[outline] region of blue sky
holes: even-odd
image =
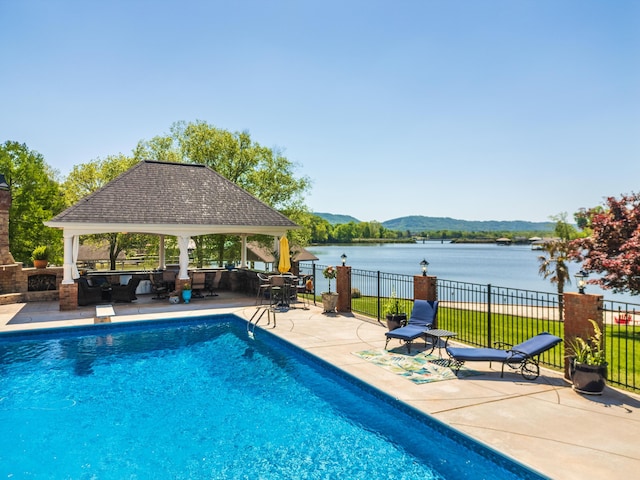
[[[229,131],[249,131],[255,142],[280,149],[314,183],[306,202],[313,211],[349,214],[363,221],[383,221],[407,215],[445,216],[470,220],[548,220],[550,216],[600,204],[604,198],[640,190],[640,1],[565,0],[229,1],[126,1],[0,0],[0,142],[16,140],[41,153],[49,164],[64,176],[76,165],[119,153],[130,154],[138,142],[168,132],[172,122],[202,120]]]

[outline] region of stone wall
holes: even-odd
[[[63,275],[63,267],[54,267],[42,269],[30,268],[23,268],[22,263],[15,263],[11,265],[0,265],[0,304],[4,305],[14,303],[19,303],[29,301],[43,301],[58,300],[59,296],[59,290]],[[55,290],[37,291],[29,291],[29,278],[42,275],[51,275],[55,276]]]

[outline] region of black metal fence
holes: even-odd
[[[561,315],[562,297],[557,294],[516,289],[512,288],[477,284],[438,279],[437,284],[438,300],[443,313],[438,315],[439,327],[458,332],[457,339],[468,344],[478,346],[493,346],[496,341],[514,345],[522,342],[541,332],[548,332],[562,337]],[[563,346],[559,345],[541,355],[541,362],[551,367],[561,369],[564,364]]]
[[[439,302],[437,327],[457,332],[456,340],[474,346],[492,346],[496,342],[516,344],[544,331],[563,337],[563,296],[556,293],[541,292],[447,280],[437,278],[437,295]],[[609,366],[608,379],[611,384],[640,392],[640,305],[608,301],[603,303],[605,329],[605,346]],[[385,305],[392,294],[401,300],[409,314],[413,300],[414,276],[373,271],[351,269],[352,300],[351,311],[385,322]],[[314,276],[314,300],[321,291],[327,291],[327,281],[322,275],[323,265],[300,263],[300,273]],[[541,355],[541,363],[556,369],[564,368],[564,343]],[[335,292],[335,281],[332,286]]]
[[[606,300],[602,304],[605,328],[605,350],[608,363],[608,383],[640,392],[640,305]]]

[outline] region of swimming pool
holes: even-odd
[[[0,335],[0,468],[0,475],[5,478],[125,479],[167,478],[178,479],[238,478],[259,479],[431,479],[495,479],[544,478],[536,473],[479,444],[264,331],[256,330],[255,340],[247,336],[246,322],[232,315],[183,320],[105,325]]]

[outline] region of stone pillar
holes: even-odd
[[[339,266],[337,267],[336,290],[339,295],[336,310],[339,312],[351,312],[351,266]]]
[[[414,278],[414,300],[417,299],[432,301],[437,301],[437,277],[433,276],[429,276],[415,275]]]
[[[593,335],[593,328],[588,319],[594,320],[604,332],[603,325],[603,312],[602,308],[603,300],[603,295],[583,294],[571,292],[571,293],[564,293],[563,297],[564,301],[564,331],[565,353],[567,350],[567,345],[571,343],[574,338],[578,336],[587,339]],[[565,354],[564,370],[565,378],[569,379],[569,361]]]
[[[9,213],[12,202],[11,193],[3,175],[0,174],[0,265],[11,265],[16,263],[9,249]]]
[[[422,300],[433,301],[437,301],[437,276],[414,275],[414,300],[418,299]],[[433,328],[437,328],[437,315],[433,324]]]
[[[177,293],[179,297],[180,296],[181,296],[183,290],[184,282],[185,284],[186,280],[178,280],[178,278],[176,276],[175,286],[173,291]]]
[[[59,289],[59,307],[60,311],[65,311],[76,310],[78,307],[78,287],[77,283],[73,283],[69,284],[61,283]]]

